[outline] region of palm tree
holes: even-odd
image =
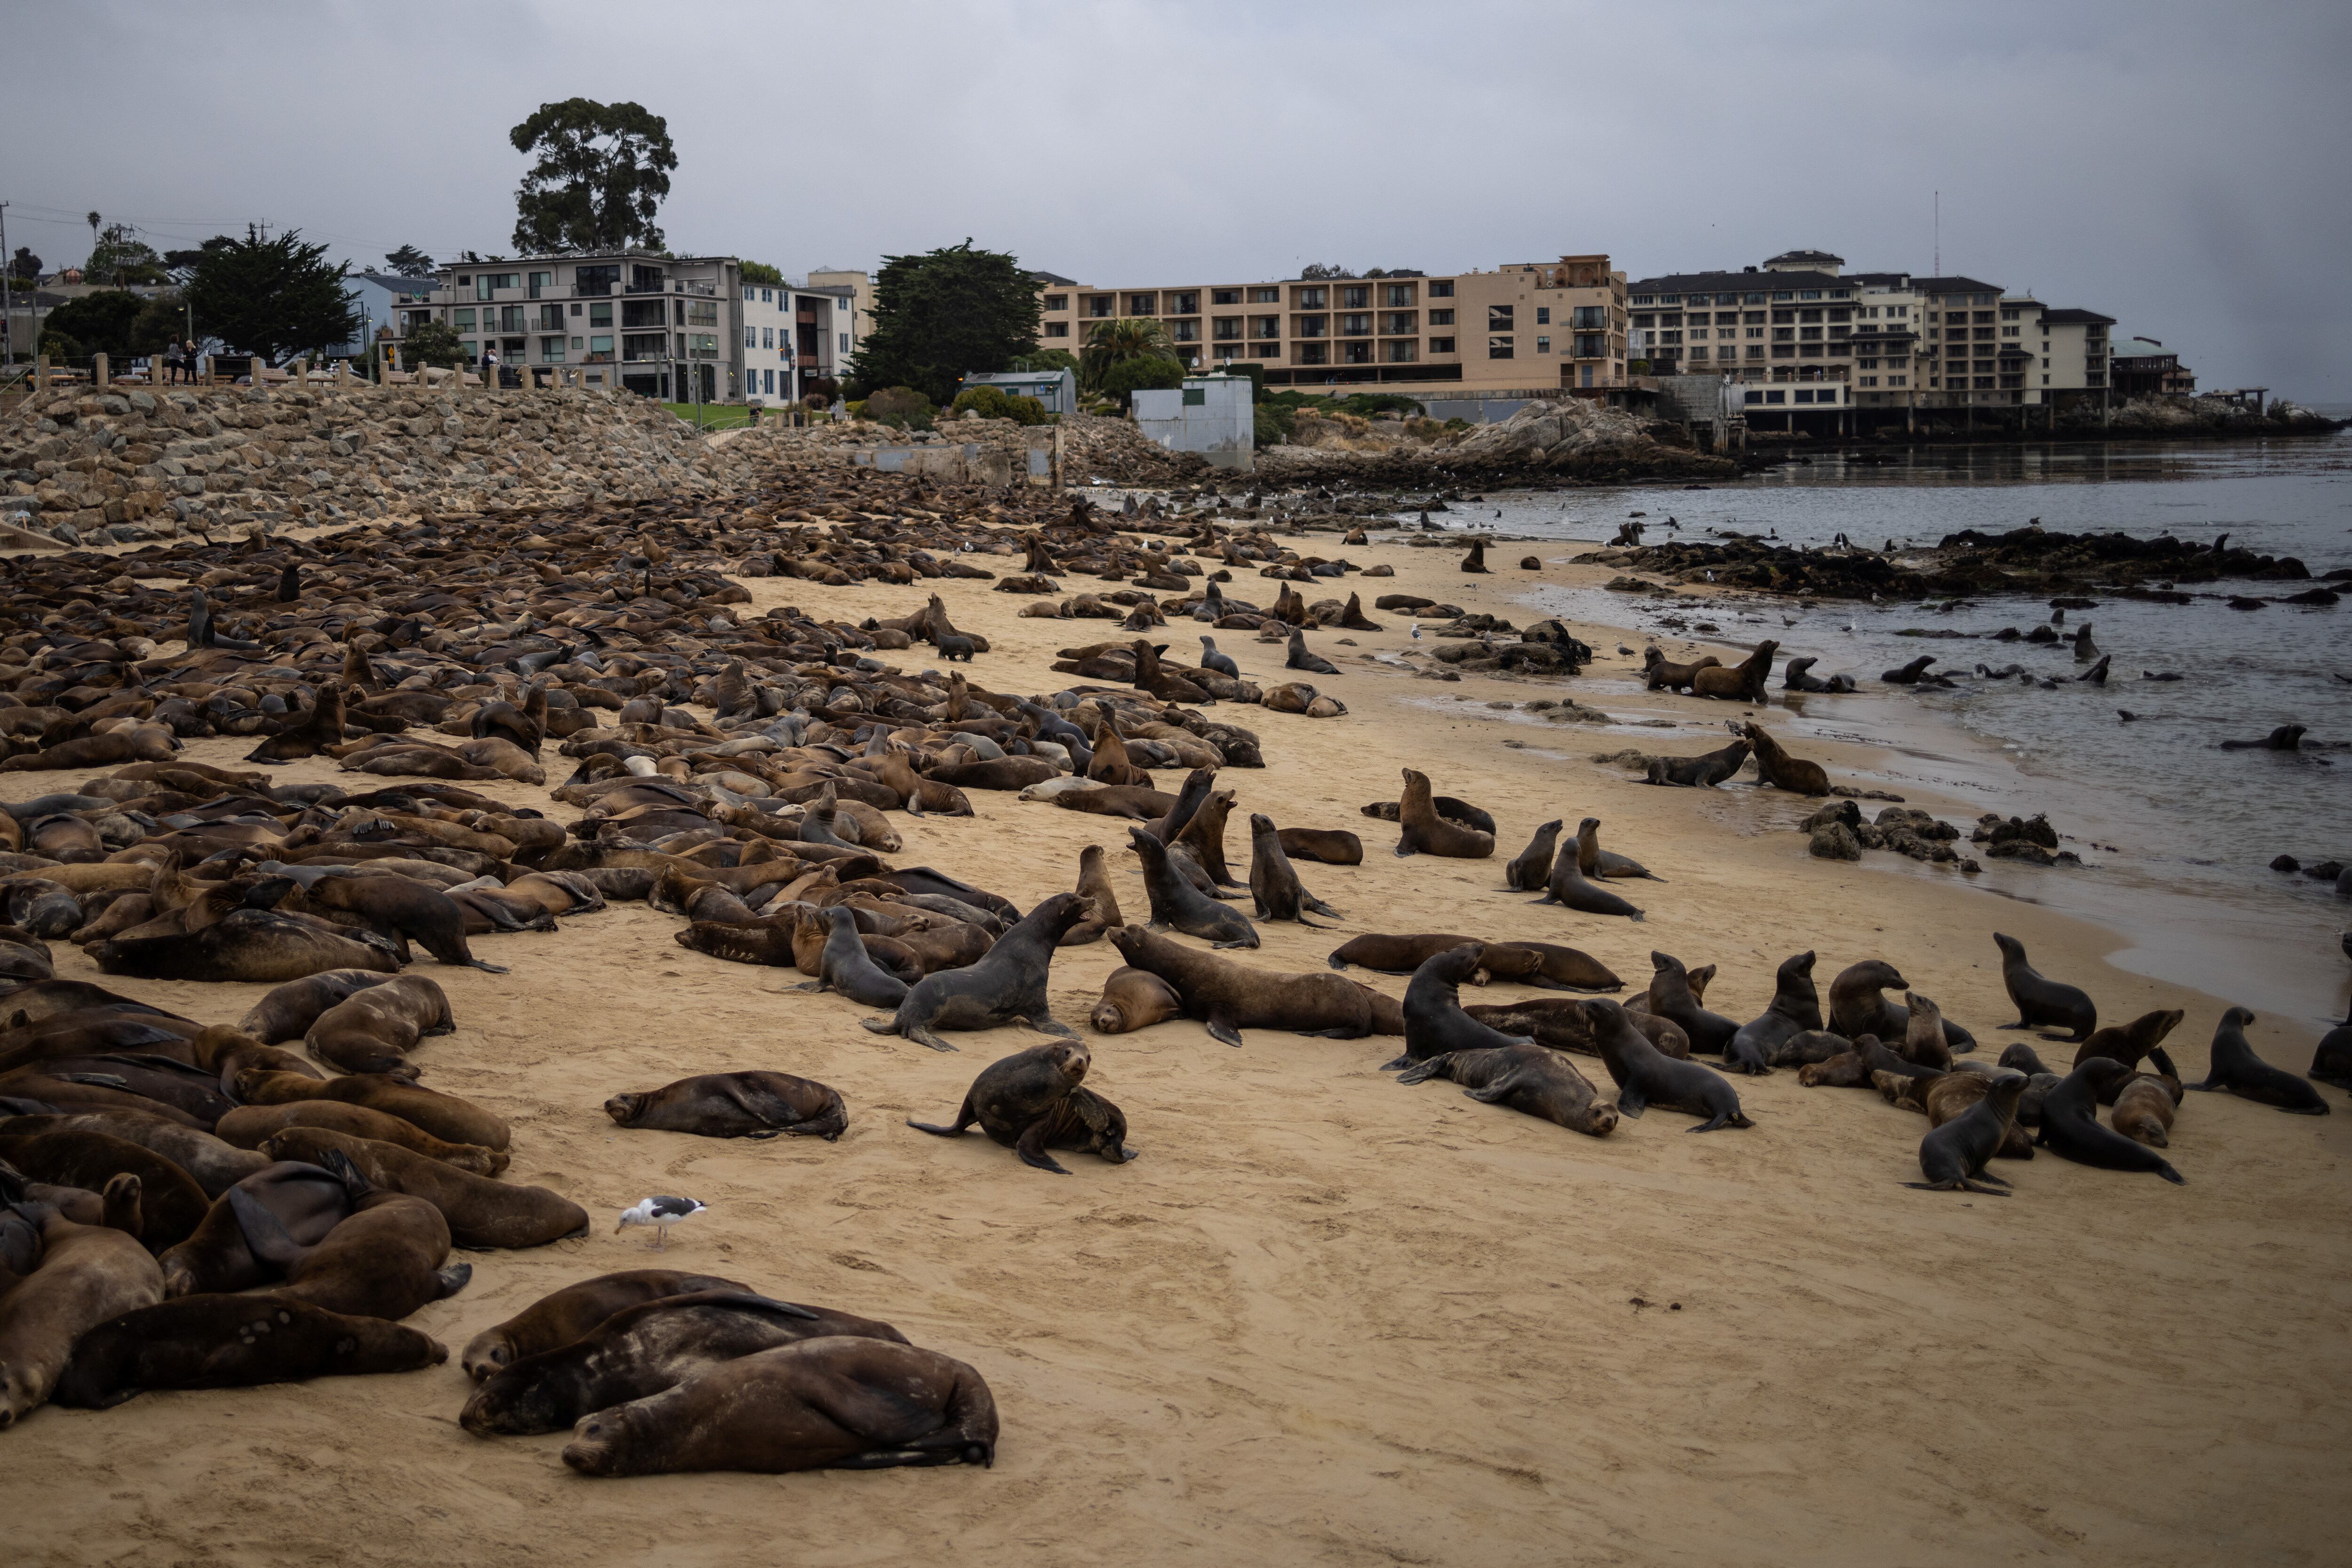
[[[1125,361],[1146,358],[1176,360],[1177,356],[1163,323],[1151,318],[1124,318],[1102,321],[1089,331],[1078,371],[1082,386],[1090,391],[1098,390],[1111,367]]]
[[[93,252],[96,249],[102,216],[95,210],[86,214],[86,221],[92,229],[93,237]]]

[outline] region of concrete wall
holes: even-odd
[[[1144,435],[1172,451],[1198,453],[1215,468],[1246,471],[1254,467],[1254,409],[1251,383],[1246,377],[1215,375],[1186,378],[1181,389],[1139,391],[1132,395],[1136,423]]]

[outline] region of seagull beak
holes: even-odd
[[[625,1219],[616,1223],[614,1229],[614,1234],[618,1234],[625,1228],[626,1224]]]

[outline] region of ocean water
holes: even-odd
[[[1854,697],[1790,696],[1774,684],[1773,702],[1786,734],[1864,740],[1893,747],[1903,760],[1885,783],[1932,789],[2005,813],[2043,811],[2087,864],[2066,872],[1989,862],[1978,891],[2046,903],[2105,924],[2126,938],[2122,966],[2174,978],[2283,1018],[2343,1018],[2351,973],[2335,936],[2352,918],[2329,885],[2266,868],[2275,855],[2352,863],[2352,748],[2291,754],[2220,749],[2290,722],[2307,725],[2312,741],[2352,743],[2352,597],[2337,607],[2227,608],[2231,593],[2269,599],[2310,584],[2181,584],[2197,598],[2185,606],[2109,599],[2065,614],[2062,634],[2088,622],[2113,670],[2105,688],[2077,683],[2072,646],[1989,640],[2003,626],[2025,631],[2053,616],[2044,596],[1989,596],[1935,607],[1734,595],[1671,603],[1596,590],[1532,589],[1547,611],[1638,629],[1677,658],[1692,644],[1780,639],[1782,658],[1815,656],[1814,674],[1853,673],[1864,688]],[[2264,553],[2299,557],[2315,575],[2352,563],[2352,432],[2327,438],[2238,443],[1919,449],[1855,460],[1832,455],[1703,489],[1660,484],[1495,494],[1441,516],[1447,524],[1556,540],[1606,541],[1632,511],[1647,512],[1650,542],[1732,530],[1818,546],[1842,531],[1860,544],[1925,547],[1959,530],[2005,531],[2038,517],[2046,529],[2230,541]],[[2037,681],[1963,679],[1955,689],[1885,687],[1876,677],[1925,653],[1955,673],[2018,663]],[[1906,637],[1905,630],[1960,631],[1958,639]],[[2143,670],[2182,674],[2177,683],[2144,680]]]

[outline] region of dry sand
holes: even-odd
[[[1800,1089],[1791,1071],[1738,1084],[1756,1128],[1690,1137],[1690,1119],[1657,1110],[1599,1141],[1375,1070],[1399,1046],[1256,1031],[1235,1051],[1186,1021],[1092,1042],[1095,1086],[1126,1109],[1140,1160],[1045,1175],[976,1135],[951,1146],[900,1124],[949,1114],[982,1065],[1039,1037],[1016,1029],[961,1036],[954,1056],[860,1030],[852,1004],[792,991],[797,973],[724,963],[676,947],[677,921],[637,904],[478,945],[509,976],[420,964],[452,996],[459,1029],[419,1053],[430,1085],[488,1103],[516,1125],[514,1179],[556,1187],[601,1217],[590,1239],[476,1256],[472,1286],[410,1320],[453,1348],[436,1371],[247,1391],[151,1394],[107,1413],[43,1410],[0,1440],[0,1504],[9,1563],[2320,1563],[2343,1560],[2352,1247],[2343,1238],[2348,1119],[2302,1120],[2224,1096],[2190,1096],[2169,1150],[2187,1187],[2042,1158],[2000,1167],[2017,1185],[2008,1201],[1905,1190],[1925,1121],[1864,1091]],[[1763,1009],[1780,958],[1815,948],[1821,975],[1882,955],[1998,1052],[2008,1009],[1989,931],[2019,934],[2044,972],[2086,985],[2109,1020],[2182,1005],[2176,1058],[2197,1073],[2223,1002],[2106,967],[2118,938],[1889,855],[1846,866],[1807,858],[1797,801],[1744,784],[1712,793],[1641,787],[1587,759],[1621,744],[1697,752],[1738,708],[1637,694],[1609,629],[1589,637],[1608,658],[1576,683],[1420,680],[1355,657],[1407,647],[1404,616],[1381,632],[1316,636],[1352,713],[1336,721],[1228,710],[1264,736],[1266,770],[1242,772],[1228,854],[1247,867],[1246,813],[1362,834],[1366,865],[1300,870],[1348,918],[1336,931],[1266,924],[1255,966],[1308,972],[1353,932],[1428,929],[1573,942],[1642,985],[1653,947],[1722,969],[1707,1003],[1741,1019]],[[481,1442],[455,1424],[467,1387],[453,1354],[473,1333],[568,1281],[652,1261],[639,1235],[611,1235],[611,1215],[652,1191],[706,1200],[667,1258],[787,1296],[884,1318],[986,1374],[1004,1422],[995,1468],[587,1481],[559,1464],[562,1436]],[[731,1142],[614,1129],[601,1101],[692,1072],[780,1068],[836,1085],[853,1117],[841,1143]],[[1029,904],[1071,883],[1081,847],[1124,840],[1107,820],[975,791],[978,820],[895,818],[905,853]],[[1646,924],[1573,915],[1498,891],[1501,866],[1543,818],[1591,815],[1667,881],[1633,885]],[[1393,828],[1359,816],[1411,764],[1496,816],[1503,846],[1489,862],[1392,858]],[[1015,620],[1021,598],[943,582],[950,614],[996,640],[974,676],[998,690],[1054,690],[1053,649],[1101,638],[1108,623]],[[1524,573],[1461,576],[1454,553],[1390,546],[1345,552],[1397,564],[1396,588],[1526,619]],[[1685,717],[1683,733],[1513,722],[1483,704],[1572,691],[1589,703]],[[914,590],[758,581],[756,608],[795,600],[850,618],[918,608]],[[210,1022],[235,1020],[262,988],[124,981],[116,988]],[[1055,1013],[1081,1021],[1118,955],[1101,944],[1062,952],[1052,971]],[[1918,756],[1806,746],[1856,783],[1916,779]],[[2311,1030],[2264,1017],[2256,1048],[2300,1069]],[[1260,678],[1280,653],[1235,634],[1223,644]],[[1125,910],[1146,907],[1131,856],[1112,855]],[[12,799],[68,781],[0,774]],[[251,743],[220,740],[190,754],[226,763]],[[1546,581],[1583,581],[1558,545]],[[313,762],[281,768],[285,781],[337,777]],[[68,946],[60,974],[101,979]]]

